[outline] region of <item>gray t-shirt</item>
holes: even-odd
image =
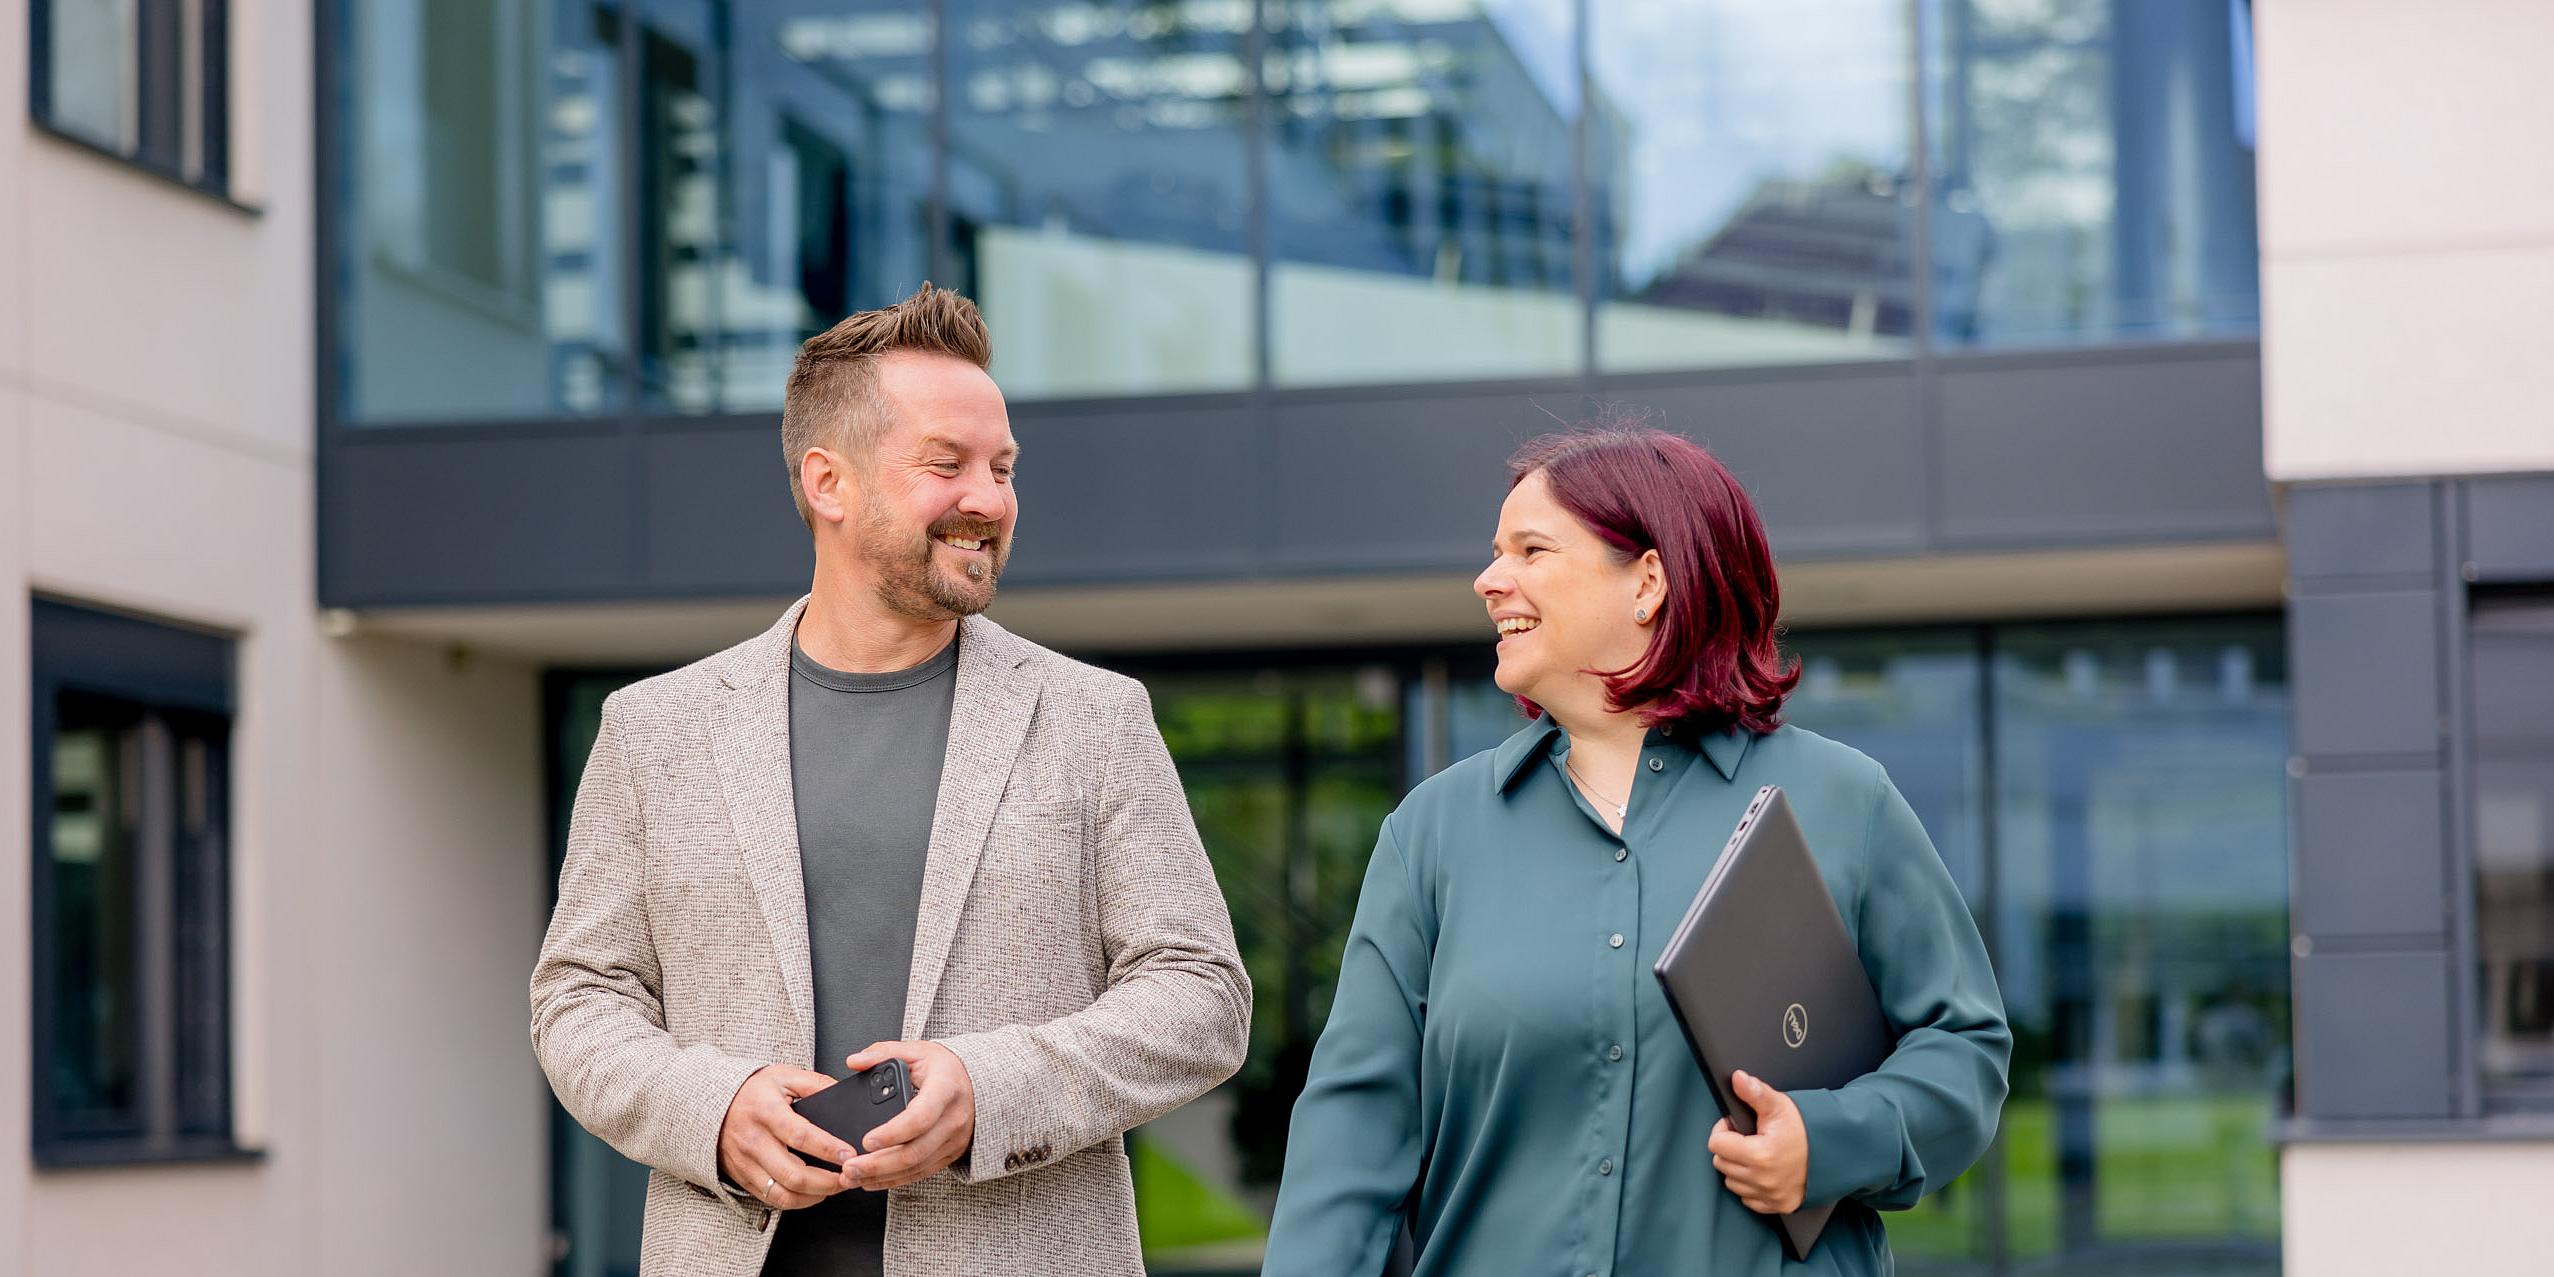
[[[900,1038],[919,898],[952,712],[957,651],[955,639],[932,658],[908,670],[874,674],[838,672],[816,663],[793,643],[789,708],[791,769],[807,908],[817,1071],[842,1078],[845,1057],[873,1042]],[[802,1210],[784,1212],[764,1272],[769,1277],[871,1277],[882,1272],[886,1194],[854,1189]]]

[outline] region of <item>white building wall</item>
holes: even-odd
[[[234,0],[234,160],[243,212],[38,132],[27,118],[28,17],[24,0],[0,0],[0,726],[0,1017],[0,1276],[175,1271],[209,1274],[538,1273],[546,1270],[547,1102],[525,1039],[525,988],[546,900],[537,678],[531,666],[448,658],[440,647],[321,636],[313,585],[313,309],[309,2]],[[28,596],[38,592],[218,629],[239,636],[233,808],[235,1110],[242,1142],[263,1156],[235,1163],[37,1171],[30,1156]]]
[[[2545,74],[2545,51],[2554,48],[2554,6],[2538,0],[2256,0],[2266,470],[2273,481],[2554,470],[2554,152],[2544,134],[2554,115],[2554,78]]]
[[[2501,1143],[2316,1145],[2293,1148],[2283,1158],[2283,1223],[2286,1272],[2293,1277],[2395,1277],[2419,1273],[2542,1275],[2549,1267],[2544,1221],[2545,1203],[2554,1199],[2554,1143]]]

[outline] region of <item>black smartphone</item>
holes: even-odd
[[[857,1152],[867,1154],[866,1137],[880,1125],[905,1110],[914,1095],[906,1065],[901,1059],[892,1059],[792,1103],[795,1112],[828,1134],[849,1142]],[[801,1152],[802,1161],[828,1171],[839,1171],[838,1164]]]

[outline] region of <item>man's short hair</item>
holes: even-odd
[[[888,427],[888,409],[878,388],[876,369],[880,357],[902,351],[947,355],[988,369],[991,338],[976,304],[963,295],[925,283],[909,297],[882,308],[855,313],[802,343],[787,384],[782,417],[783,447],[793,501],[803,521],[813,530],[813,516],[800,482],[800,460],[811,447],[829,447],[863,465]]]

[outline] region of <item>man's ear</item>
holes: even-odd
[[[814,518],[828,522],[840,522],[847,518],[856,499],[856,480],[846,458],[828,449],[816,447],[807,450],[800,459],[798,480],[802,497]]]

